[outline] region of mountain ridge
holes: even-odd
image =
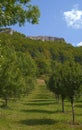
[[[64,40],[66,39],[57,37],[51,36],[25,36],[28,38],[32,40],[36,40],[47,41],[54,41],[59,40],[66,41]],[[10,28],[1,28],[0,31],[0,33],[5,33],[13,35],[13,32],[17,32],[15,31]],[[21,34],[21,33],[20,32],[20,34]]]
[[[64,38],[60,38],[52,36],[26,36],[29,38],[33,40],[37,40],[46,41],[51,41],[60,40],[65,41],[65,39]]]

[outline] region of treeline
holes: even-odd
[[[70,44],[67,44],[64,40],[48,41],[32,40],[28,38],[24,35],[16,32],[12,35],[4,33],[0,33],[0,50],[1,56],[0,61],[1,59],[0,70],[0,97],[4,99],[5,101],[5,105],[7,105],[7,101],[11,98],[16,97],[18,97],[25,94],[28,94],[31,89],[33,89],[33,87],[36,83],[35,82],[36,77],[41,77],[45,79],[45,80],[49,79],[55,70],[55,66],[57,63],[61,63],[62,65],[68,61],[74,61],[75,63],[79,63],[82,67],[82,47],[74,47]]]
[[[30,54],[28,52],[22,51],[20,46],[18,51],[14,44],[14,43],[19,45],[18,42],[21,44],[20,41],[21,37],[20,35],[19,42],[18,39],[16,37],[18,36],[16,35],[10,36],[12,35],[2,33],[1,35],[0,33],[0,96],[3,100],[4,101],[3,105],[6,106],[7,106],[9,99],[18,98],[25,95],[29,95],[28,94],[34,87],[36,83],[36,74],[37,68],[35,62],[32,58]]]

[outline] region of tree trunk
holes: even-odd
[[[62,96],[62,111],[64,114],[64,96]]]
[[[75,116],[74,107],[74,99],[72,97],[71,99],[72,111],[72,121],[74,125],[75,120]]]

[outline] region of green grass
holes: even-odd
[[[72,120],[71,107],[70,102],[66,101],[65,102],[65,111],[64,115],[61,111],[61,102],[57,106],[56,102],[55,97],[51,92],[47,90],[45,86],[37,86],[33,91],[28,97],[24,97],[24,98],[18,101],[14,102],[9,102],[9,107],[7,108],[0,108],[0,130],[82,130],[82,100],[79,101],[75,103],[75,112],[76,114],[75,119],[76,121],[75,125],[72,125]]]

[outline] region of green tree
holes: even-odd
[[[74,55],[73,53],[75,61],[81,64],[82,66],[82,46],[78,47],[75,47],[74,50]]]
[[[62,99],[62,112],[64,112],[64,100],[66,96],[65,87],[64,83],[63,82],[63,77],[62,64],[60,63],[55,62],[54,71],[52,75],[50,77],[48,83],[48,87],[51,91],[57,95],[58,98],[60,94],[61,97]]]
[[[82,91],[81,92],[82,88],[82,85],[81,87],[82,83],[82,66],[78,63],[76,63],[73,61],[69,62],[66,62],[63,66],[63,77],[64,83],[66,87],[66,89],[65,87],[67,97],[70,99],[72,107],[72,111],[73,123],[74,125],[75,118],[74,105],[74,101],[77,96],[81,96],[80,95]]]
[[[18,64],[19,67],[21,71],[23,76],[30,76],[34,77],[36,75],[36,71],[37,71],[36,65],[34,61],[30,55],[29,53],[25,53],[20,51],[21,52],[17,52]]]
[[[18,61],[17,59],[18,62],[17,63],[19,68],[21,72],[23,77],[24,77],[25,81],[25,88],[24,93],[27,94],[34,88],[36,79],[36,75],[37,69],[36,65],[34,61],[28,53],[21,52],[17,52]]]
[[[30,4],[30,0],[12,0],[14,1],[10,0],[0,0],[0,27],[14,25],[17,23],[19,23],[20,27],[22,24],[23,26],[26,21],[31,23],[34,24],[38,23],[38,18],[40,17],[40,13],[38,8],[37,6],[33,6]]]
[[[0,66],[0,96],[3,100],[4,99],[5,102],[4,105],[7,106],[8,100],[11,98],[15,98],[20,96],[23,91],[25,83],[24,82],[24,78],[22,76],[21,72],[16,63],[17,59],[16,53],[14,49],[15,48],[10,47],[7,45],[3,46],[3,44],[0,44],[1,46],[0,45],[1,54],[0,63],[1,61]]]
[[[36,63],[38,67],[38,75],[40,76],[44,75],[45,76],[50,75],[51,71],[51,65],[50,60],[45,59],[47,58],[40,59],[42,58],[37,58],[36,61]]]

